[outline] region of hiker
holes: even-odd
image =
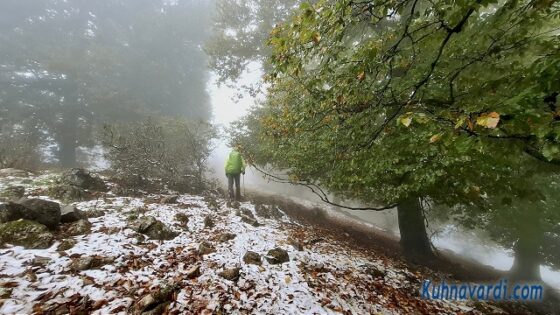
[[[234,198],[233,187],[235,181],[236,190],[235,199],[239,201],[241,199],[240,180],[240,175],[245,173],[245,162],[239,151],[240,149],[240,145],[236,145],[230,153],[225,165],[225,172],[228,179],[228,184],[229,198],[232,199]]]

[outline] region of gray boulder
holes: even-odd
[[[289,261],[289,257],[288,253],[284,250],[280,248],[274,248],[276,249],[269,250],[267,254],[266,259],[270,264],[281,264]]]
[[[58,184],[49,187],[47,191],[48,195],[54,198],[62,200],[66,202],[80,201],[84,201],[88,200],[92,198],[92,194],[88,191],[79,187],[71,185],[63,184]]]
[[[70,238],[64,240],[63,239],[59,245],[58,244],[57,251],[65,251],[70,249],[75,246],[77,242],[74,240]]]
[[[78,221],[86,218],[86,216],[83,212],[72,205],[67,205],[61,209],[61,223],[70,223]]]
[[[212,253],[216,251],[215,247],[209,242],[205,241],[204,241],[199,244],[198,251],[199,255],[206,255]]]
[[[183,227],[187,227],[189,220],[189,216],[184,213],[180,212],[175,215],[175,220],[177,220],[180,224]]]
[[[165,224],[151,216],[145,216],[134,220],[129,221],[128,227],[137,232],[144,234],[153,239],[160,240],[170,240],[179,235],[175,232],[168,228]]]
[[[207,228],[212,228],[216,225],[215,224],[213,220],[210,216],[206,216],[204,220],[204,226]]]
[[[229,268],[219,273],[220,276],[226,280],[235,281],[240,278],[240,268],[238,267],[234,267],[236,268]]]
[[[35,221],[42,224],[46,226],[52,230],[57,228],[60,223],[61,219],[61,211],[60,206],[58,203],[40,199],[21,199],[18,203],[22,205],[27,209],[25,213],[23,213],[23,218]]]
[[[224,243],[229,241],[235,239],[236,235],[232,233],[226,233],[228,232],[220,234],[217,238],[217,241],[221,243]]]
[[[27,220],[18,220],[2,224],[0,224],[0,243],[9,243],[18,246],[22,246],[28,249],[42,249],[49,248],[53,241],[53,234],[49,232],[46,226],[39,223]]]
[[[251,251],[249,251],[244,255],[243,260],[246,264],[249,264],[258,265],[260,266],[262,264],[261,257],[258,253]]]
[[[0,223],[4,223],[17,220],[23,218],[23,214],[27,209],[23,206],[19,204],[11,202],[9,202],[4,204],[0,204]]]
[[[84,169],[79,168],[75,168],[66,172],[61,176],[60,181],[62,184],[74,186],[84,189],[94,191],[99,191],[104,192],[108,191],[107,187],[101,178],[97,176],[93,175],[88,171]]]
[[[80,271],[92,269],[99,269],[105,265],[110,264],[114,262],[113,258],[102,257],[96,256],[83,256],[85,257],[74,258],[69,266],[70,270],[75,271]]]

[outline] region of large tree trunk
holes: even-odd
[[[401,237],[400,244],[405,257],[413,261],[425,261],[434,258],[434,253],[429,239],[427,233],[421,206],[419,198],[409,198],[399,203],[397,207],[399,228]]]
[[[60,138],[59,144],[58,157],[60,166],[69,168],[77,166],[76,151],[77,146],[75,138],[73,134],[63,134]]]
[[[77,116],[72,108],[67,108],[63,114],[63,118],[60,125],[58,129],[58,134],[57,138],[58,146],[58,157],[60,166],[69,168],[77,165],[76,157],[77,139],[78,128],[77,121]]]
[[[522,235],[514,247],[514,262],[510,272],[510,279],[514,281],[542,281],[540,270],[540,255],[539,251],[541,244],[541,233],[535,231],[534,235]]]

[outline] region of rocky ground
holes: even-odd
[[[131,313],[136,314],[249,314],[468,314],[505,313],[497,306],[489,303],[469,302],[438,302],[423,300],[419,295],[420,281],[429,275],[411,271],[402,263],[372,252],[348,247],[342,242],[290,217],[278,206],[247,202],[231,203],[217,197],[167,194],[136,197],[122,197],[115,185],[104,183],[86,173],[74,171],[61,176],[56,174],[33,175],[13,170],[0,172],[0,190],[4,203],[0,208],[0,297],[0,314],[34,313],[39,314]]]

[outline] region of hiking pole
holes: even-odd
[[[244,182],[244,178],[245,174],[243,174],[243,194],[245,198],[246,194],[246,191]]]

